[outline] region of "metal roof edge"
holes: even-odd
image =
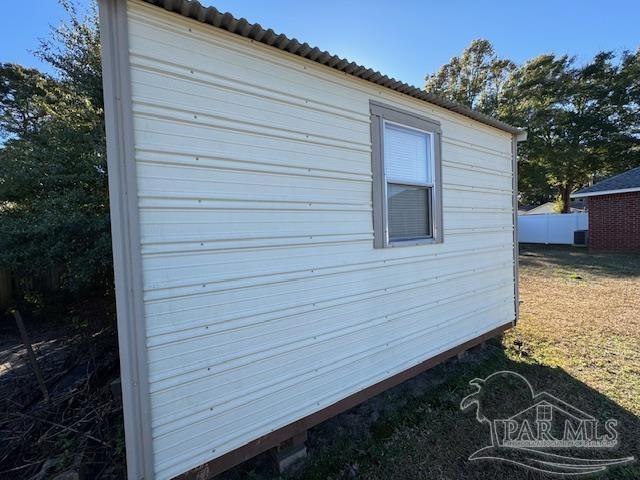
[[[359,78],[435,105],[459,114],[484,124],[515,135],[520,135],[523,130],[487,115],[460,104],[387,76],[382,73],[321,50],[306,43],[301,43],[296,38],[290,39],[283,34],[279,34],[270,29],[265,29],[257,23],[251,24],[244,18],[238,19],[228,12],[222,13],[214,7],[205,7],[195,0],[141,0],[145,2],[192,19],[227,31],[318,63]]]

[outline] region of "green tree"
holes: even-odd
[[[515,64],[507,59],[502,59],[497,56],[491,43],[484,39],[476,39],[463,52],[460,57],[455,56],[434,74],[427,75],[425,79],[425,90],[451,99],[466,106],[491,115],[495,115],[501,100],[504,85],[510,74],[515,68]]]
[[[556,191],[564,213],[569,212],[571,191],[588,183],[595,174],[620,170],[628,159],[625,155],[637,145],[637,139],[632,133],[638,121],[629,110],[629,95],[623,95],[625,79],[621,77],[622,64],[615,61],[615,56],[610,52],[601,52],[585,65],[576,67],[574,59],[567,56],[542,55],[529,61],[513,72],[505,87],[505,94],[498,112],[502,119],[525,127],[528,132],[528,141],[521,145],[521,187],[533,187],[540,191],[542,177],[546,184]]]
[[[18,65],[6,64],[0,66],[0,130],[5,138],[0,150],[0,267],[23,273],[39,273],[53,265],[64,270],[64,286],[72,292],[93,287],[109,288],[111,271],[110,235],[98,27],[95,11],[80,16],[71,4],[63,2],[71,19],[54,31],[50,40],[43,42],[37,54],[55,68],[56,76],[52,77]]]
[[[0,133],[6,137],[19,137],[26,136],[37,131],[49,112],[47,108],[50,92],[55,89],[55,81],[42,74],[38,70],[25,68],[18,65],[0,65]]]
[[[640,165],[640,48],[635,52],[624,51],[621,56],[611,94],[612,102],[617,106],[612,120],[617,126],[616,134],[610,137],[608,147],[608,161],[606,165],[606,171],[601,173],[608,175],[618,173]]]
[[[519,186],[523,203],[541,203],[557,197],[561,202],[563,211],[568,212],[571,192],[593,179],[622,171],[640,164],[640,51],[634,53],[624,52],[619,58],[610,52],[601,52],[585,65],[577,66],[574,59],[567,56],[541,55],[518,67],[508,60],[499,58],[487,40],[476,40],[458,57],[454,57],[435,74],[427,76],[426,90],[443,96],[526,129],[529,139],[520,146]]]

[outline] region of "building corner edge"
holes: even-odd
[[[523,129],[512,135],[512,178],[513,200],[513,250],[514,290],[514,307],[515,317],[513,323],[514,327],[518,322],[520,317],[519,308],[520,304],[519,297],[519,254],[518,231],[518,206],[519,202],[518,179],[518,144],[527,140],[527,132]]]
[[[127,470],[127,478],[149,480],[153,478],[149,391],[146,357],[144,310],[142,299],[142,278],[139,224],[137,206],[137,189],[134,152],[132,99],[128,51],[127,0],[99,0],[99,26],[100,32],[109,193],[116,301],[118,340],[119,345]]]

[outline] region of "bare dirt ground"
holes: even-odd
[[[118,360],[111,302],[104,299],[94,299],[70,306],[67,315],[53,320],[45,318],[25,318],[26,327],[50,398],[45,402],[15,324],[10,315],[5,316],[1,324],[0,359],[0,478],[41,479],[58,478],[124,478],[124,441],[122,431],[122,415],[120,403],[111,391],[110,382],[118,376]]]

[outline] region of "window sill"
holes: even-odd
[[[429,238],[425,238],[405,240],[399,240],[389,241],[386,246],[391,248],[400,247],[412,246],[423,245],[427,245],[431,244],[442,243],[431,237]]]

